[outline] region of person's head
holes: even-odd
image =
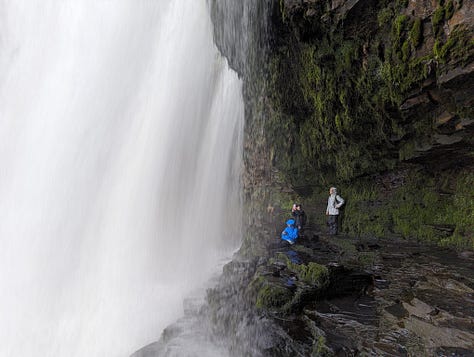
[[[285,223],[289,226],[293,226],[295,223],[296,222],[292,219],[290,219]]]
[[[329,192],[332,196],[332,194],[337,194],[337,190],[336,187],[330,187]]]
[[[297,210],[301,210],[302,206],[301,208],[301,204],[296,204],[296,208]]]

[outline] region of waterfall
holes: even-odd
[[[38,356],[124,356],[158,338],[163,328],[181,315],[183,298],[194,288],[204,283],[213,272],[219,261],[237,247],[240,241],[241,203],[240,185],[243,121],[243,104],[241,82],[215,48],[207,0],[0,0],[0,313],[0,356]]]

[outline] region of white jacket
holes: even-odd
[[[339,209],[344,203],[345,202],[343,198],[336,194],[331,194],[328,199],[328,203],[327,207],[326,214],[331,215],[339,215]]]

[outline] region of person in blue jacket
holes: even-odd
[[[287,226],[281,234],[281,239],[286,241],[291,244],[294,244],[298,236],[298,229],[294,226],[295,222],[295,220],[294,219],[290,219],[286,222]]]

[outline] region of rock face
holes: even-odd
[[[403,182],[434,182],[431,191],[426,193],[437,197],[437,202],[447,202],[442,211],[455,209],[453,216],[469,216],[470,206],[455,198],[458,188],[471,181],[474,164],[473,119],[473,4],[465,1],[376,1],[368,0],[312,1],[258,1],[238,2],[212,1],[218,47],[243,78],[246,105],[245,148],[244,157],[246,169],[244,179],[246,206],[244,226],[261,228],[267,210],[279,209],[287,204],[292,191],[302,194],[305,201],[310,201],[309,195],[321,192],[321,186],[337,184],[353,203],[365,192],[374,190],[382,176],[410,169],[409,178]],[[370,213],[371,219],[391,211],[390,215],[382,225],[392,232],[406,231],[407,221],[382,201],[403,195],[398,186],[395,191],[377,198],[385,211]],[[473,246],[472,230],[457,227],[449,244]],[[420,218],[426,224],[456,224],[447,218],[434,222]],[[261,239],[246,239],[245,247],[256,244]],[[417,196],[415,183],[407,195]],[[412,236],[422,240],[423,236],[412,230]],[[371,234],[381,233],[377,223]],[[472,190],[463,194],[474,197]],[[474,225],[472,219],[463,226]],[[246,237],[260,234],[257,230]],[[352,209],[352,218],[359,214]]]
[[[472,118],[474,92],[473,85],[474,34],[473,7],[472,3],[449,1],[400,1],[396,2],[363,0],[335,1],[281,1],[281,21],[275,24],[278,34],[275,40],[274,61],[278,69],[285,69],[284,73],[277,75],[274,84],[275,88],[286,95],[278,97],[274,105],[288,115],[283,127],[293,127],[292,145],[279,152],[283,157],[289,153],[294,159],[289,163],[276,163],[284,171],[312,174],[320,180],[333,180],[329,171],[337,171],[339,180],[350,180],[356,177],[391,168],[402,160],[429,154],[429,146],[440,152],[440,146],[446,146],[446,151],[451,152],[450,145],[462,140],[472,153],[471,136],[465,125],[456,125],[461,121]],[[446,125],[433,125],[446,110],[452,117]],[[472,155],[459,154],[453,164],[472,160]],[[441,141],[436,137],[439,133],[456,138]],[[298,175],[289,179],[296,184],[305,182]],[[289,95],[288,89],[297,95]]]
[[[243,78],[246,103],[245,162],[246,237],[238,257],[226,267],[222,281],[208,293],[209,318],[217,325],[215,332],[229,343],[232,355],[278,356],[297,355],[378,355],[397,356],[440,355],[467,356],[473,354],[472,258],[469,250],[460,258],[450,251],[409,243],[413,238],[463,250],[474,248],[474,155],[473,122],[474,80],[473,3],[464,1],[356,0],[275,0],[260,3],[266,6],[258,11],[249,11],[257,2],[239,2],[239,14],[257,14],[265,19],[250,16],[245,26],[254,42],[268,45],[242,46],[242,37],[235,41],[239,50],[235,50],[230,34],[242,34],[242,17],[235,18],[226,25],[216,20],[216,39],[220,49]],[[287,248],[278,245],[279,222],[284,222],[292,202],[303,201],[313,227],[297,247]],[[328,240],[321,234],[326,186],[338,185],[347,203],[341,218],[345,239]]]
[[[290,201],[296,199],[315,203],[322,200],[327,186],[337,184],[352,204],[347,204],[352,222],[345,227],[347,233],[369,235],[390,233],[462,247],[474,247],[472,205],[468,203],[474,192],[464,187],[474,180],[473,130],[474,72],[474,39],[473,4],[465,1],[421,1],[328,0],[310,1],[277,0],[258,3],[266,5],[253,13],[263,16],[265,20],[247,18],[250,25],[244,26],[257,46],[241,46],[241,39],[235,41],[245,55],[237,61],[230,37],[216,35],[216,39],[223,53],[243,76],[246,107],[245,164],[246,227],[260,227],[267,210],[288,206]],[[399,176],[399,172],[405,172],[402,183],[389,193],[376,185],[388,175]],[[415,227],[416,220],[424,227],[455,225],[451,236],[430,227],[426,232]],[[257,249],[261,239],[249,239],[260,234],[258,229],[248,235],[244,245],[248,250]],[[418,208],[434,206],[444,214],[432,220]],[[224,33],[242,33],[241,17],[226,24],[238,24],[237,30],[230,30],[217,22],[216,31],[224,27]],[[411,207],[405,207],[416,219],[398,209],[408,201],[412,202]],[[251,13],[248,1],[238,13]],[[365,195],[370,192],[372,196],[368,205]],[[452,218],[446,213],[455,209]],[[467,203],[461,207],[458,200]]]

